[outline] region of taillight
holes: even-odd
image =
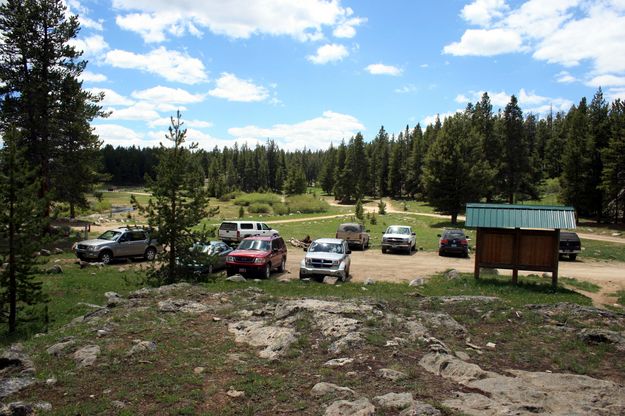
[[[237,230],[237,241],[240,237],[240,231]]]
[[[448,244],[449,241],[447,239],[443,239],[439,242],[442,244]]]
[[[461,240],[460,243],[462,245],[467,245],[468,243],[466,239],[465,240]]]

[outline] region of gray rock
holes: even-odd
[[[433,302],[447,304],[452,304],[464,302],[479,303],[489,303],[501,300],[497,297],[489,296],[480,296],[460,295],[458,296],[433,296],[425,297],[419,301],[422,303],[431,303]]]
[[[53,253],[58,255],[59,254],[63,254],[64,252],[64,250],[58,247],[57,247],[53,249]]]
[[[55,264],[46,270],[46,273],[49,274],[63,274],[63,270],[61,266],[57,264]]]
[[[413,287],[417,287],[422,286],[425,284],[425,279],[422,277],[417,277],[409,282],[409,286]]]
[[[440,416],[443,414],[439,410],[428,404],[420,401],[415,401],[411,406],[400,413],[400,416]]]
[[[126,404],[124,402],[117,400],[115,400],[111,402],[112,407],[113,407],[116,409],[121,410],[125,408],[126,408]]]
[[[377,282],[375,280],[371,278],[367,278],[364,282],[363,285],[373,285]]]
[[[327,313],[318,313],[315,318],[316,325],[320,328],[323,335],[327,337],[337,338],[338,337],[343,337],[358,330],[359,325],[359,321],[355,319],[343,317],[335,314]]]
[[[377,369],[376,374],[377,376],[383,378],[393,381],[401,380],[404,379],[408,378],[408,374],[407,374],[403,372],[387,368]]]
[[[355,302],[343,301],[332,301],[313,299],[308,298],[306,299],[290,300],[282,302],[276,306],[274,314],[276,319],[283,319],[303,311],[310,312],[314,314],[320,313],[343,314],[356,314],[361,315],[373,312],[373,306],[364,303],[360,304]]]
[[[457,279],[460,277],[460,273],[456,270],[454,269],[450,269],[452,270],[448,270],[444,275],[447,279],[452,280]]]
[[[419,339],[428,334],[427,328],[420,322],[416,321],[407,321],[403,323],[409,334],[408,338],[413,341]]]
[[[331,394],[336,395],[355,395],[355,392],[351,389],[347,387],[342,387],[331,383],[323,382],[315,384],[311,390],[311,395],[317,397],[323,396]]]
[[[148,297],[152,294],[152,290],[148,288],[142,288],[132,292],[127,296],[132,299],[135,298],[144,298]]]
[[[24,376],[22,377],[12,377],[4,378],[0,379],[0,399],[12,395],[29,386],[35,384],[36,380],[34,377],[28,376]]]
[[[226,278],[226,281],[233,282],[245,282],[246,280],[247,279],[243,276],[239,274],[235,274]]]
[[[49,256],[51,255],[51,251],[47,249],[43,249],[39,250],[40,255],[43,256]]]
[[[231,387],[230,388],[226,393],[226,395],[232,398],[240,398],[245,397],[245,392],[236,390]]]
[[[322,283],[330,285],[334,285],[337,283],[338,279],[337,277],[333,276],[325,276],[324,275]]]
[[[77,363],[78,367],[85,367],[92,366],[95,362],[101,351],[100,347],[96,345],[88,345],[74,352],[73,357]]]
[[[470,357],[466,352],[462,351],[456,351],[453,353],[457,356],[456,357],[464,361],[469,361],[470,359]]]
[[[375,414],[375,407],[367,398],[361,398],[355,401],[339,400],[332,403],[325,411],[325,416],[370,416]]]
[[[480,271],[480,275],[492,275],[496,276],[499,275],[498,269],[490,268],[481,268]]]
[[[134,346],[126,353],[127,356],[131,356],[136,354],[139,353],[148,352],[152,352],[156,351],[157,347],[156,343],[153,341],[138,341],[140,342],[136,342]]]
[[[64,354],[66,350],[75,345],[75,343],[76,343],[74,339],[69,339],[55,344],[47,348],[47,353],[54,356],[60,356]]]
[[[617,350],[621,351],[625,351],[625,337],[623,333],[600,328],[584,328],[578,332],[578,337],[585,342],[589,344],[599,344],[603,343],[614,344]]]
[[[465,362],[449,354],[430,353],[425,355],[420,361],[419,365],[431,373],[450,379],[460,384],[466,384],[472,381],[483,379],[489,377],[494,377],[498,374],[483,370],[478,365]]]
[[[280,356],[285,353],[289,346],[296,341],[295,332],[294,328],[289,328],[274,326],[265,326],[265,323],[261,321],[240,321],[240,322],[229,324],[228,330],[235,335],[235,342],[248,344],[257,347],[266,347],[258,353],[261,358],[276,359]]]
[[[105,292],[104,296],[107,298],[107,307],[111,308],[116,306],[124,302],[124,300],[118,293],[114,292]]]
[[[438,329],[444,329],[449,331],[453,333],[458,336],[462,336],[466,335],[467,331],[465,327],[460,324],[453,318],[449,315],[445,313],[437,313],[422,311],[415,311],[417,319],[426,325],[433,328]]]
[[[365,340],[360,332],[352,332],[343,337],[338,339],[334,342],[328,347],[328,352],[335,354],[340,354],[344,352],[353,350],[354,348],[359,346],[363,344]]]
[[[323,364],[324,367],[341,367],[351,363],[355,360],[351,358],[336,358],[338,359],[333,359],[328,361]]]
[[[197,302],[185,299],[167,299],[167,300],[158,302],[158,309],[160,312],[173,313],[181,312],[185,313],[194,314],[201,314],[206,312],[210,309],[207,305]]]
[[[405,409],[413,404],[413,397],[411,393],[392,393],[392,392],[381,396],[377,396],[373,398],[374,404],[379,407],[384,409],[397,410]]]

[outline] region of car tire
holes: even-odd
[[[101,252],[98,258],[100,262],[107,265],[111,263],[113,260],[113,255],[111,251],[106,250],[102,252]]]
[[[569,254],[569,260],[571,261],[575,261],[577,257],[577,254]]]
[[[411,250],[415,252],[417,251],[416,244],[416,242],[411,248]]]
[[[438,253],[439,256],[443,256],[444,254],[445,253],[441,250],[439,250]]]
[[[370,247],[370,241],[368,238],[365,245],[366,250],[367,249]]]
[[[150,261],[151,261],[155,260],[156,256],[156,249],[152,247],[148,247],[150,248],[147,248],[144,254],[144,256],[145,260]]]
[[[267,263],[264,268],[263,271],[263,276],[265,279],[269,279],[270,277],[271,271],[271,267],[270,263]]]
[[[281,273],[285,271],[286,259],[286,257],[283,257],[281,260],[280,267],[279,265],[278,272],[280,272]]]
[[[235,274],[233,270],[229,268],[228,269],[227,267],[226,272],[227,277],[233,276]]]
[[[382,250],[382,254],[386,254],[387,250],[386,248],[382,247],[381,252]]]
[[[301,271],[300,269],[299,275],[299,279],[302,280],[306,278],[307,278]]]

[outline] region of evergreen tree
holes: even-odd
[[[355,217],[362,222],[364,219],[364,210],[363,205],[361,199],[358,199],[355,206]]]
[[[361,199],[363,198],[368,187],[369,175],[369,168],[365,150],[364,139],[360,131],[355,137],[351,139],[346,151],[345,165],[341,177],[345,192],[345,196],[346,200]]]
[[[591,193],[590,198],[592,202],[591,210],[598,221],[602,218],[604,207],[604,192],[601,186],[602,182],[602,173],[604,168],[601,154],[606,147],[607,149],[610,139],[610,125],[608,105],[605,100],[600,87],[595,94],[588,109],[589,133],[592,139],[591,172],[590,182],[588,186]]]
[[[155,179],[147,178],[147,186],[153,196],[149,201],[147,209],[148,224],[158,230],[159,240],[164,245],[164,251],[159,255],[160,265],[150,275],[154,283],[161,284],[169,284],[182,280],[186,277],[181,269],[177,267],[176,261],[189,253],[194,240],[192,229],[204,218],[208,216],[208,194],[204,185],[205,179],[200,165],[190,151],[196,148],[198,144],[192,144],[185,148],[186,136],[186,129],[182,128],[181,114],[177,111],[176,118],[172,117],[168,133],[165,137],[170,143],[172,147],[166,147],[161,143],[161,152]]]
[[[487,194],[487,185],[492,178],[492,171],[482,154],[479,134],[470,125],[470,121],[467,115],[459,113],[445,119],[436,141],[431,146],[425,158],[423,174],[423,185],[428,202],[440,212],[451,215],[451,224],[456,224],[458,215],[465,210],[466,203],[478,201]]]
[[[334,193],[335,199],[341,202],[347,202],[349,199],[349,176],[345,173],[346,146],[343,140],[338,148],[337,153],[337,160],[335,172],[335,178]]]
[[[388,133],[385,130],[382,125],[377,135],[372,144],[371,159],[371,180],[373,189],[371,193],[376,196],[382,197],[388,195],[389,143]]]
[[[0,153],[0,236],[3,242],[0,246],[0,261],[5,265],[0,272],[0,320],[8,322],[8,333],[16,332],[19,311],[29,305],[34,305],[46,300],[41,290],[42,283],[35,279],[33,267],[35,260],[33,256],[39,242],[37,237],[43,227],[41,217],[42,201],[37,198],[38,183],[34,171],[30,170],[25,160],[24,152],[17,147],[18,133],[11,129],[6,132],[3,138],[4,143]]]
[[[423,160],[425,155],[424,151],[423,134],[419,123],[413,129],[412,133],[410,154],[408,160],[408,168],[406,176],[406,189],[408,194],[412,197],[421,192],[421,177],[423,165]]]
[[[331,194],[333,190],[335,182],[336,151],[332,145],[331,145],[326,154],[320,173],[320,183],[321,187],[326,194]]]
[[[98,103],[103,97],[85,92],[78,80],[87,63],[78,59],[81,53],[69,44],[77,36],[79,25],[77,16],[69,16],[63,0],[7,0],[0,5],[0,30],[3,40],[0,44],[0,94],[2,101],[0,108],[0,130],[5,131],[13,126],[21,130],[19,146],[25,148],[28,162],[37,168],[39,177],[38,196],[46,202],[42,209],[44,218],[49,216],[52,198],[68,199],[73,204],[85,202],[80,196],[68,196],[67,189],[72,187],[64,182],[71,180],[62,170],[73,152],[90,154],[96,144],[93,133],[88,126],[93,117],[101,115]],[[85,166],[93,163],[89,158],[75,157],[72,163],[75,170],[72,179],[82,173],[91,173],[90,168]],[[88,186],[76,188],[75,194],[84,192],[95,179],[94,175],[86,174],[82,179]],[[63,113],[76,110],[68,115]]]
[[[291,166],[287,173],[287,177],[284,183],[284,192],[288,195],[301,194],[306,193],[307,187],[307,182],[306,177],[303,170],[301,166],[295,165],[296,166]]]
[[[607,210],[612,213],[615,223],[619,222],[619,215],[623,215],[620,220],[625,223],[625,104],[619,98],[612,103],[609,118],[610,116],[611,134],[607,147],[602,150],[602,158],[603,168],[601,189],[605,192],[607,203]]]

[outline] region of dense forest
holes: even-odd
[[[467,105],[465,110],[423,128],[418,124],[412,128],[408,126],[396,135],[388,133],[382,126],[374,137],[367,142],[361,133],[326,150],[286,152],[270,139],[264,144],[251,148],[246,145],[195,151],[195,155],[202,165],[208,180],[210,194],[217,197],[235,190],[296,193],[304,191],[306,185],[315,184],[341,201],[354,201],[366,197],[418,197],[428,201],[440,211],[454,216],[463,211],[466,202],[483,200],[513,203],[540,198],[541,183],[548,179],[556,179],[560,202],[574,206],[581,216],[624,222],[625,190],[625,104],[619,100],[607,103],[600,88],[589,104],[584,97],[566,113],[560,112],[540,118],[533,114],[524,115],[514,95],[504,109],[494,112],[487,92],[476,103]],[[100,150],[104,169],[113,185],[143,184],[145,175],[153,176],[158,157],[158,148],[117,148],[107,145]]]

